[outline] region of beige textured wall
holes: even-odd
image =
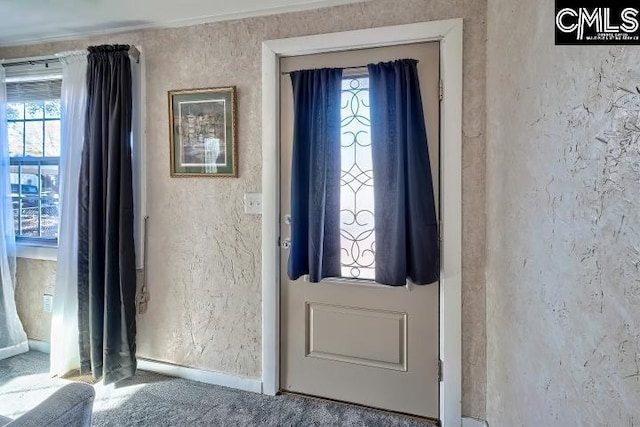
[[[636,47],[554,47],[554,10],[553,1],[490,1],[488,10],[487,225],[487,339],[488,362],[487,416],[491,427],[542,426],[633,426],[640,420],[640,315],[640,254],[639,249],[640,225],[640,116],[640,50]]]
[[[18,258],[17,261],[15,294],[19,317],[22,321],[28,338],[47,342],[50,340],[51,324],[51,314],[43,312],[43,294],[52,294],[55,288],[56,263],[51,261],[29,260]]]
[[[485,159],[485,32],[486,0],[375,0],[369,2],[318,10],[173,29],[155,30],[73,41],[0,50],[0,57],[28,56],[84,47],[89,44],[123,42],[141,45],[147,68],[147,109],[149,248],[149,287],[151,295],[148,312],[139,318],[138,349],[141,356],[204,369],[223,371],[250,377],[261,376],[261,347],[260,218],[243,214],[242,193],[261,191],[261,44],[263,40],[458,17],[465,18],[464,51],[463,243],[463,410],[466,415],[484,417],[486,384],[484,255],[485,243],[484,163]],[[167,90],[227,85],[238,86],[239,179],[173,179],[169,177]]]

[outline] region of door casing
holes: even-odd
[[[441,149],[440,162],[441,184],[441,229],[440,353],[443,363],[443,374],[440,386],[440,420],[444,427],[461,425],[461,326],[462,186],[462,44],[463,24],[462,19],[445,20],[265,41],[262,45],[262,125],[263,133],[262,210],[262,392],[274,396],[279,390],[280,271],[279,166],[279,106],[280,80],[279,57],[293,56],[433,41],[440,41],[440,71],[444,94],[441,104]]]

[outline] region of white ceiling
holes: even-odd
[[[356,2],[360,0],[160,0],[0,0],[0,47],[76,37],[84,35],[117,32],[146,28],[180,26],[306,9],[312,9],[329,6]]]

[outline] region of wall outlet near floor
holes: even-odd
[[[53,299],[53,295],[49,294],[43,294],[43,312],[48,313],[52,313]]]
[[[245,193],[244,198],[244,210],[246,214],[254,214],[261,215],[262,211],[262,193]]]

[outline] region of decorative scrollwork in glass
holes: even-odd
[[[342,133],[341,142],[341,258],[343,277],[366,279],[373,279],[375,263],[374,202],[370,128],[369,91],[369,77],[351,77],[343,79],[342,87],[341,128]]]

